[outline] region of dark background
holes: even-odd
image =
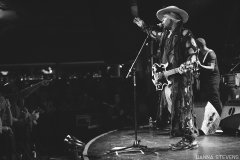
[[[112,63],[124,63],[134,58],[145,36],[136,25],[132,23],[133,17],[131,13],[129,0],[106,0],[102,1],[98,0],[86,0],[88,1],[71,0],[65,1],[61,0],[39,1],[31,1],[25,0],[18,4],[20,20],[17,23],[5,29],[1,33],[1,56],[0,63],[3,64],[46,62],[72,62],[101,60]],[[189,20],[185,27],[190,29],[193,33],[195,37],[204,37],[208,44],[209,48],[215,50],[218,55],[222,72],[226,72],[232,66],[222,67],[231,64],[236,56],[239,56],[239,33],[240,9],[238,0],[153,0],[149,1],[143,0],[137,0],[139,15],[147,24],[155,24],[159,23],[155,15],[158,9],[162,8],[169,5],[175,5],[187,11],[190,16]]]
[[[17,3],[17,11],[20,18],[14,24],[8,25],[0,24],[0,70],[10,70],[9,77],[2,75],[1,84],[15,84],[9,79],[17,79],[19,90],[44,79],[40,69],[50,66],[56,71],[49,77],[56,76],[48,87],[42,87],[26,99],[27,107],[38,106],[44,109],[46,113],[40,116],[39,123],[36,127],[37,134],[35,142],[40,151],[50,153],[54,150],[59,153],[64,150],[63,139],[68,134],[72,134],[81,140],[87,142],[104,131],[116,127],[116,123],[110,124],[105,123],[112,121],[105,115],[110,108],[103,103],[114,104],[114,95],[119,94],[127,115],[133,116],[133,90],[132,79],[125,78],[132,61],[137,54],[146,36],[133,22],[130,0],[58,0],[39,1],[35,0],[23,0]],[[240,40],[239,35],[240,9],[239,0],[137,0],[138,14],[147,24],[154,25],[159,23],[155,14],[161,8],[171,5],[175,5],[187,11],[190,17],[185,27],[190,29],[196,38],[201,37],[206,39],[208,47],[217,53],[220,70],[222,75],[228,73],[240,59]],[[151,115],[155,120],[158,109],[156,104],[158,95],[152,83],[148,63],[149,45],[143,50],[140,61],[144,64],[137,67],[141,72],[137,72],[137,101],[139,124],[146,124]],[[93,124],[99,124],[100,128],[90,129],[85,126],[78,127],[74,116],[84,114],[91,115]],[[117,67],[111,64],[123,64],[121,76],[117,72]],[[133,126],[132,120],[128,125]],[[101,77],[94,77],[97,73]],[[28,75],[33,76],[33,80]]]

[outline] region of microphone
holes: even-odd
[[[163,28],[164,27],[162,23],[157,24],[158,27]]]
[[[162,23],[158,23],[160,24],[152,25],[151,25],[147,27],[153,29],[157,31],[162,31],[164,29],[164,25]]]

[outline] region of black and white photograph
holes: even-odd
[[[240,160],[240,27],[240,0],[101,0],[51,0],[47,1],[31,0],[0,0],[0,143],[0,160],[211,160]]]

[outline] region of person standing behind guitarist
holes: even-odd
[[[170,6],[159,10],[156,14],[157,18],[162,22],[158,26],[160,27],[158,31],[153,29],[145,24],[143,20],[138,17],[135,18],[134,21],[139,27],[151,37],[159,42],[159,47],[157,55],[159,59],[159,64],[168,64],[168,69],[178,68],[182,64],[187,61],[191,63],[196,61],[197,46],[190,30],[182,27],[188,20],[189,16],[187,12],[175,6]],[[169,78],[171,85],[165,86],[160,94],[160,109],[168,107],[170,108],[171,116],[171,127],[170,136],[182,136],[182,139],[178,143],[169,145],[170,149],[174,150],[194,148],[198,148],[198,143],[196,139],[198,132],[194,125],[192,112],[193,106],[193,96],[192,85],[194,76],[192,71],[185,71],[187,72],[178,71],[182,74],[175,74]]]
[[[200,87],[202,95],[205,101],[209,101],[215,108],[217,111],[219,115],[221,115],[222,109],[222,104],[220,98],[219,88],[220,82],[220,74],[218,66],[217,57],[214,51],[206,46],[206,41],[202,38],[198,38],[196,41],[199,48],[199,59],[198,63],[200,67]]]

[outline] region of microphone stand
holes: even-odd
[[[137,121],[137,106],[136,89],[136,70],[135,66],[139,56],[149,36],[148,34],[144,41],[138,53],[129,70],[127,76],[126,74],[126,78],[129,78],[132,72],[133,80],[133,84],[134,90],[133,88],[134,104],[134,127],[135,139],[133,143],[133,145],[126,147],[117,147],[121,149],[112,149],[106,153],[111,153],[116,152],[114,153],[118,154],[117,151],[124,151],[123,154],[124,153],[130,152],[134,152],[134,153],[138,151],[143,154],[144,154],[143,149],[146,149],[147,147],[148,146],[144,146],[140,145],[140,140],[138,140],[137,135],[137,126],[138,128]],[[123,150],[127,150],[125,151]]]

